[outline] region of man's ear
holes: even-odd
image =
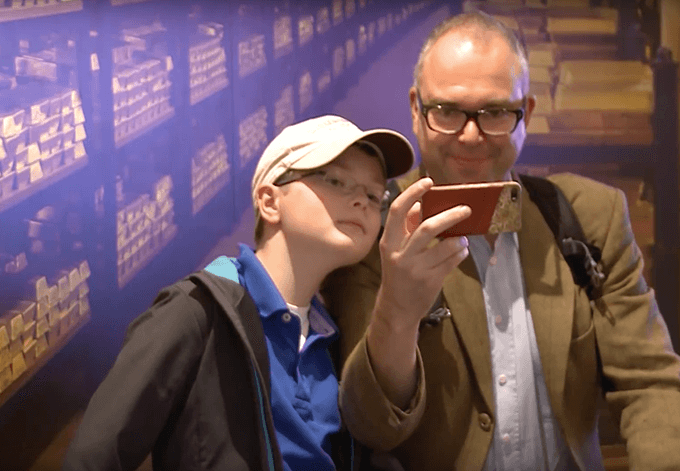
[[[532,114],[536,104],[536,96],[532,94],[528,95],[527,94],[527,98],[525,110],[525,114],[523,119],[526,127],[528,127]]]
[[[256,191],[256,199],[262,221],[271,224],[276,224],[280,221],[279,202],[280,191],[278,187],[270,184],[262,184]]]
[[[412,122],[413,132],[417,137],[418,133],[418,129],[419,117],[420,113],[418,108],[417,97],[417,90],[415,87],[411,87],[409,91],[409,100]]]

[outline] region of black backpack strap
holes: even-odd
[[[215,306],[212,302],[212,295],[200,286],[195,283],[189,278],[185,278],[175,283],[176,286],[188,296],[197,300],[202,306],[206,316],[197,318],[202,335],[205,338],[212,326],[212,324]]]
[[[237,333],[242,338],[246,353],[252,353],[255,359],[252,365],[260,413],[263,446],[265,451],[263,458],[263,468],[272,471],[281,469],[281,457],[276,442],[276,438],[272,412],[270,406],[271,387],[269,358],[263,329],[258,310],[251,296],[238,282],[215,275],[205,270],[201,270],[190,275],[188,279],[203,290],[211,299],[210,304],[215,307],[219,306],[222,314],[227,316]]]
[[[269,358],[263,329],[257,308],[252,298],[244,288],[238,283],[215,275],[204,270],[190,274],[191,281],[205,290],[212,299],[215,305],[220,306],[225,315],[229,317],[236,330],[247,344],[246,351],[251,347],[257,364],[262,374],[267,395],[270,395],[270,377],[268,373],[270,369]],[[228,306],[227,300],[232,300],[238,303],[233,306]]]
[[[536,204],[555,237],[563,256],[570,267],[574,281],[579,286],[585,289],[589,299],[594,301],[602,295],[602,285],[605,279],[601,263],[601,249],[587,241],[581,225],[571,205],[564,194],[557,185],[544,178],[526,175],[519,175],[520,180],[532,201]]]

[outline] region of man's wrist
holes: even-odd
[[[383,335],[396,336],[402,338],[411,336],[416,337],[419,329],[420,319],[415,319],[412,312],[406,312],[402,309],[388,302],[382,301],[379,296],[375,305],[371,322],[373,328],[379,330]]]

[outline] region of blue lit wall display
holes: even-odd
[[[32,462],[85,404],[119,352],[127,325],[150,305],[159,290],[193,271],[223,236],[231,235],[251,206],[250,183],[256,163],[267,144],[288,124],[338,110],[363,128],[390,127],[412,137],[406,92],[411,82],[410,69],[419,41],[410,42],[416,31],[423,36],[447,11],[460,11],[462,1],[424,0],[43,0],[0,2],[0,437],[1,469],[31,469]],[[606,135],[590,136],[597,145],[575,148],[572,142],[544,150],[554,136],[530,134],[523,155],[523,163],[580,159],[579,163],[606,158],[618,164],[623,157],[639,167],[674,161],[678,142],[650,144],[672,120],[655,109],[653,134],[648,119],[632,132],[621,133],[616,146],[604,145]],[[660,221],[654,231],[654,281],[663,313],[677,309],[677,237],[675,231],[661,230]],[[662,222],[677,228],[677,181],[672,172],[645,167],[644,173],[655,174],[656,214],[670,215]],[[656,102],[666,104],[677,78],[664,88],[654,85]],[[349,91],[377,69],[379,78],[345,101]],[[678,319],[668,319],[676,345]],[[509,8],[501,2],[485,1],[487,8]],[[640,132],[643,128],[645,141],[632,146]],[[669,75],[674,62],[659,65]],[[385,57],[399,56],[385,66]],[[410,45],[394,47],[404,38]]]
[[[83,391],[96,387],[118,353],[127,325],[150,304],[160,289],[191,272],[220,238],[231,233],[245,211],[251,211],[250,184],[257,160],[269,141],[285,127],[303,119],[332,112],[333,106],[390,44],[379,39],[406,32],[442,3],[434,1],[324,0],[190,1],[138,0],[44,0],[40,2],[7,2],[0,6],[0,425],[3,456],[13,456],[16,462],[2,465],[25,470],[66,419],[74,398],[86,401]],[[45,383],[58,386],[49,399],[54,417],[25,416],[20,428],[41,436],[29,439],[18,432],[16,411],[32,409],[30,404],[48,394]],[[408,10],[415,13],[397,24],[396,15]]]
[[[235,16],[236,20],[233,24],[234,47],[235,51],[233,58],[235,79],[234,84],[234,137],[235,149],[236,209],[239,212],[251,207],[250,184],[257,160],[269,141],[273,138],[273,106],[277,90],[277,80],[272,71],[274,59],[273,34],[275,14],[273,4],[264,2],[244,2],[236,6]]]

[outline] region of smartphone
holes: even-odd
[[[514,181],[504,181],[500,182],[480,183],[454,185],[435,185],[423,195],[421,203],[422,216],[424,220],[447,209],[460,205],[468,205],[472,211],[469,217],[438,235],[439,238],[467,235],[494,234],[504,232],[515,232],[521,229],[521,193],[522,189],[519,183]]]

